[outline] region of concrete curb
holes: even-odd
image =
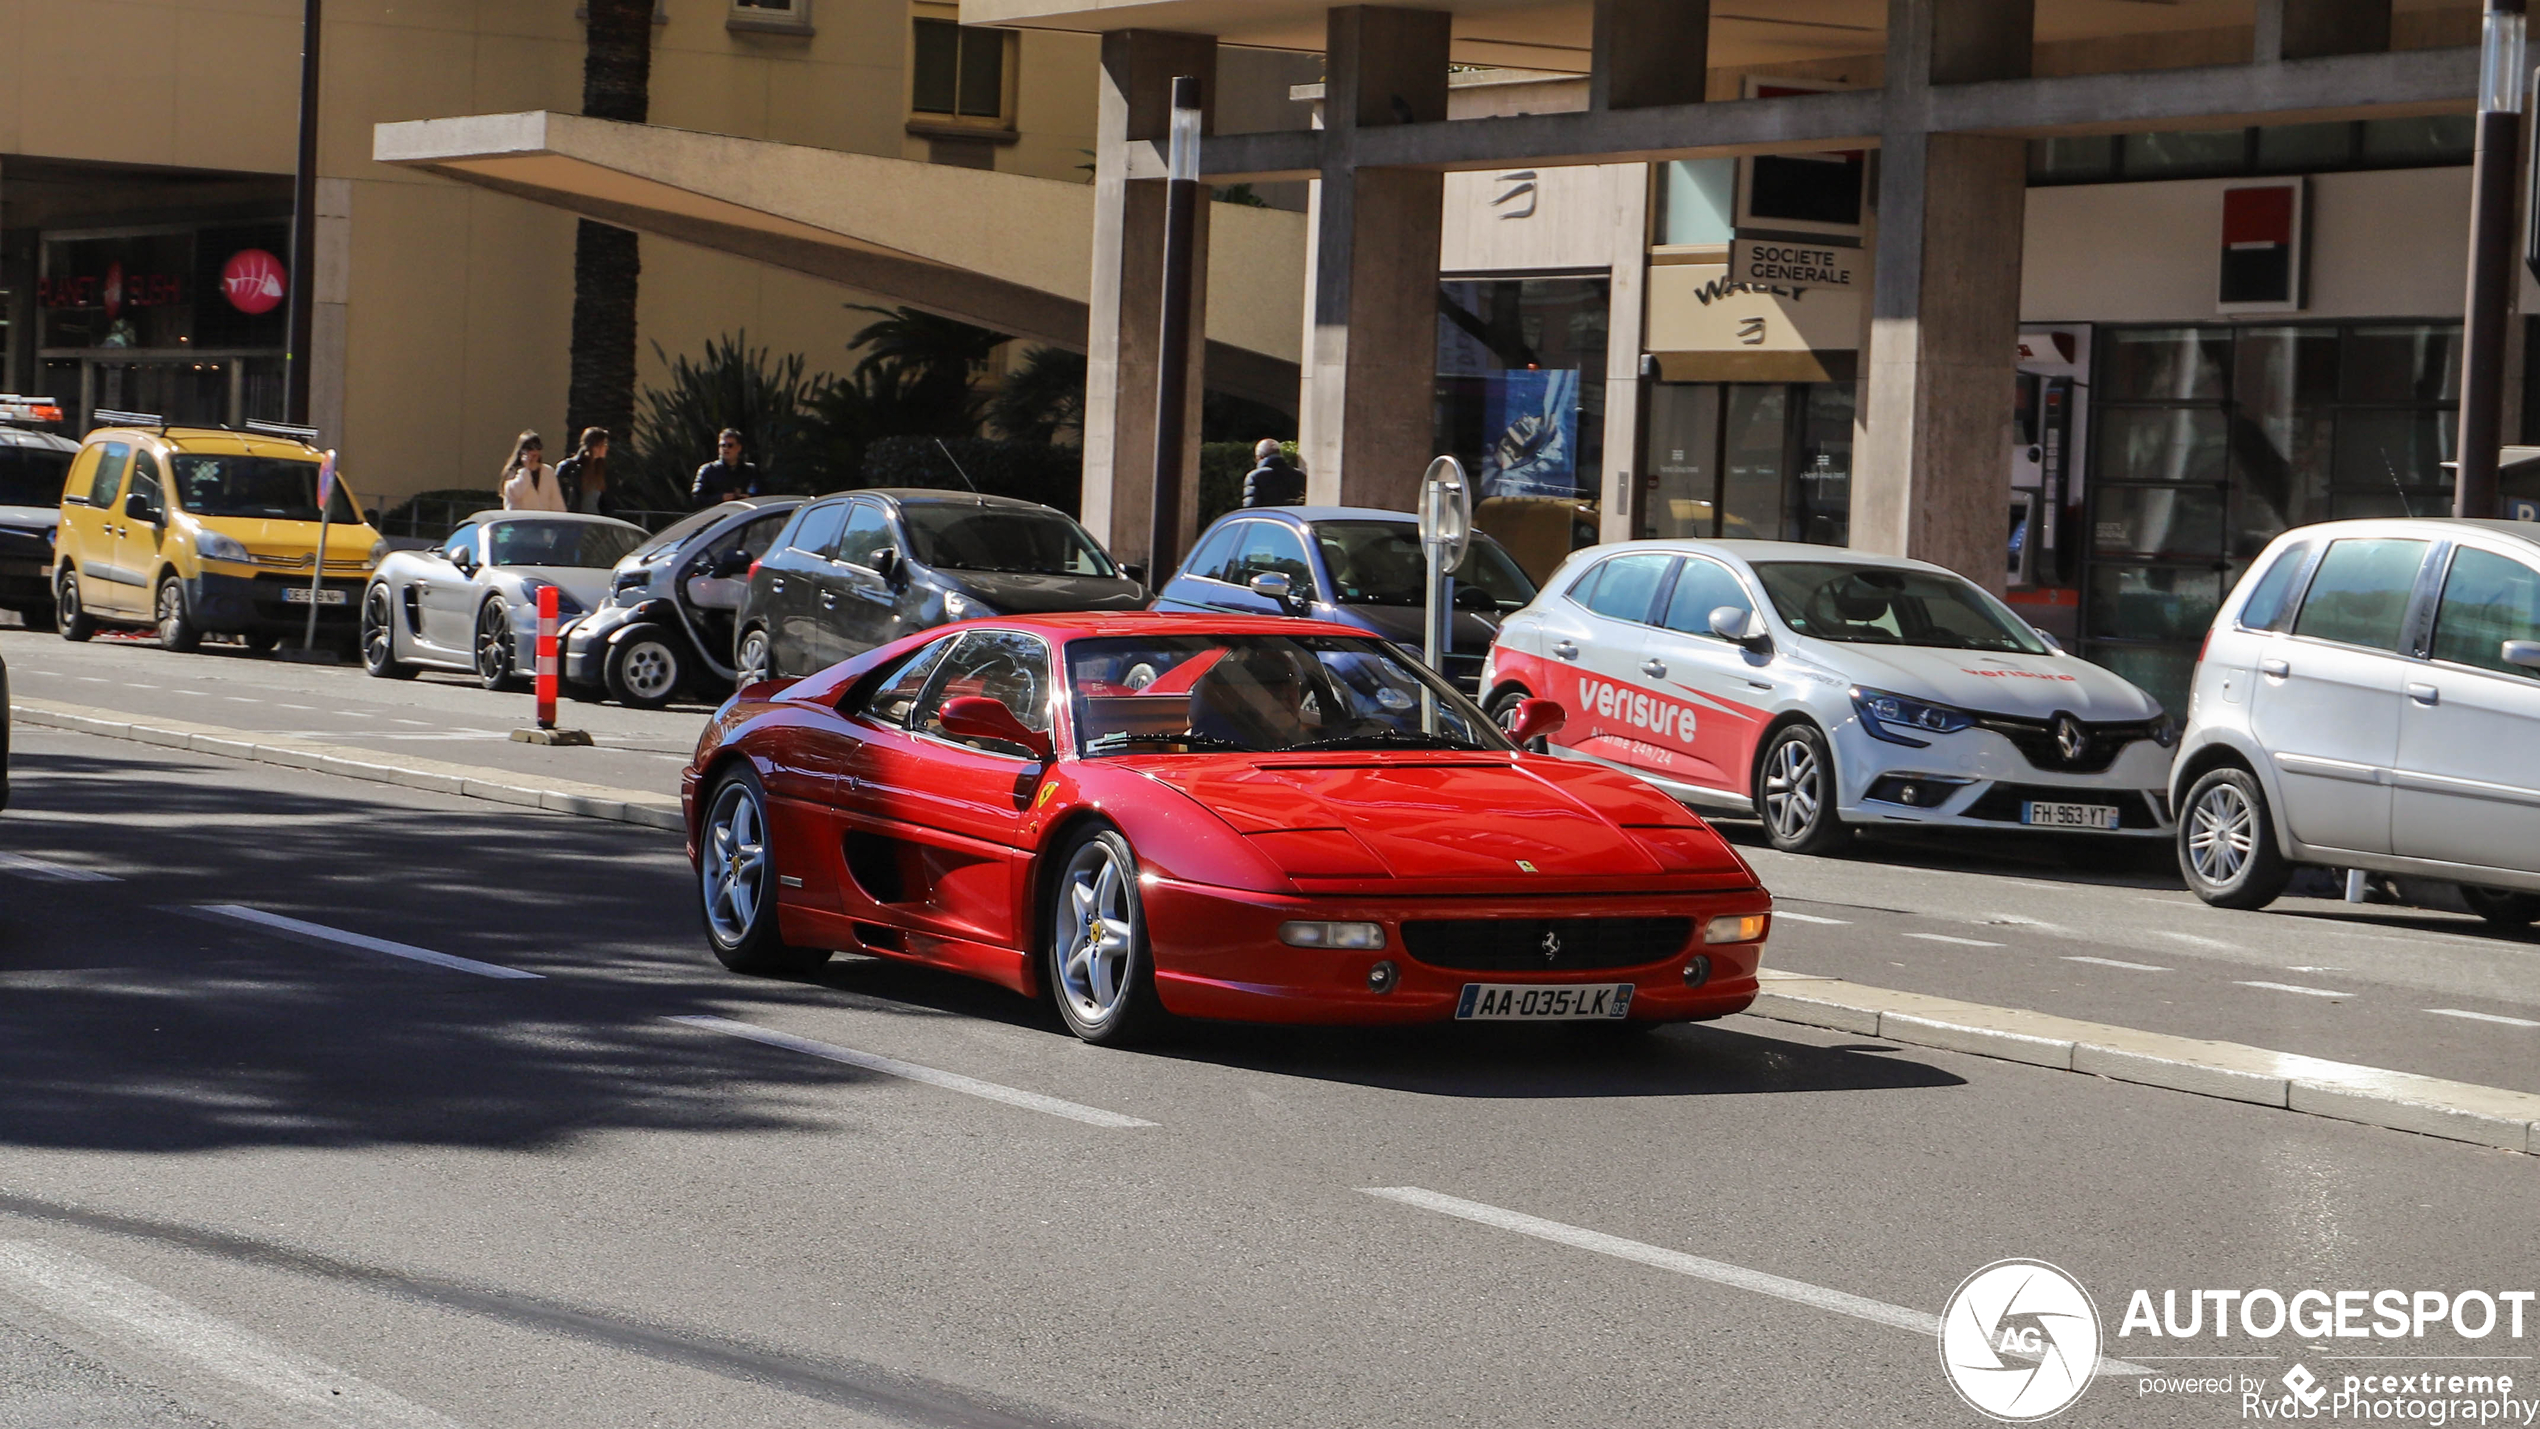
[[[280,737],[246,731],[39,700],[12,700],[12,717],[21,725],[74,731],[536,809],[625,823],[674,832],[685,832],[684,816],[677,796],[622,789]]]
[[[1992,1057],[2532,1154],[2540,1154],[2540,1095],[2267,1050],[2235,1043],[2192,1039],[1857,984],[1839,979],[1767,970],[1752,1015],[1903,1043]]]

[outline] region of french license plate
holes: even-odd
[[[343,590],[321,588],[314,593],[316,604],[328,606],[340,606],[347,603],[347,593]],[[292,604],[312,604],[312,591],[304,587],[286,587],[283,594],[284,602]]]
[[[2113,806],[2057,802],[2032,802],[2023,803],[2022,823],[2035,826],[2103,830],[2115,830],[2121,827],[2120,810]]]
[[[1582,1020],[1626,1018],[1635,984],[1628,983],[1547,985],[1469,983],[1463,987],[1455,1015],[1458,1020]]]

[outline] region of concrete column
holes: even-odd
[[[1127,178],[1130,146],[1168,138],[1171,80],[1180,74],[1200,77],[1205,99],[1204,126],[1213,127],[1217,43],[1211,36],[1130,30],[1103,36],[1099,87],[1094,254],[1089,308],[1082,521],[1123,563],[1146,563],[1152,501],[1165,190],[1164,181]],[[1199,417],[1206,343],[1190,343],[1183,491],[1184,549],[1188,548],[1198,507]],[[1203,203],[1196,228],[1196,273],[1207,272],[1208,208]],[[1195,284],[1191,331],[1206,332],[1206,285]],[[1158,583],[1171,572],[1149,572]]]
[[[1594,0],[1589,107],[1602,111],[1703,102],[1708,66],[1709,0]]]
[[[1611,542],[1637,537],[1643,384],[1640,371],[1648,252],[1649,199],[1654,165],[1638,168],[1638,183],[1618,184],[1606,382],[1605,469],[1598,477],[1601,487],[1600,539]],[[1610,110],[1703,102],[1708,72],[1709,0],[1594,0],[1589,107]]]
[[[2392,0],[2259,0],[2254,19],[2253,62],[2262,64],[2328,56],[2386,51],[2390,47]]]
[[[2003,586],[2027,154],[2022,140],[1929,132],[1929,86],[2026,76],[2031,45],[2031,0],[1891,0],[1870,337],[1860,392],[1865,421],[1852,484],[1851,543],[1856,548],[1934,561],[1997,591]]]
[[[314,301],[309,424],[319,429],[323,447],[339,446],[343,441],[349,320],[350,265],[353,183],[349,179],[320,177],[316,182],[315,271],[310,277]],[[375,490],[356,494],[374,502],[380,494]]]
[[[1328,12],[1324,167],[1313,198],[1300,430],[1311,499],[1411,510],[1424,469],[1435,453],[1433,423],[1443,176],[1435,171],[1358,169],[1354,138],[1361,128],[1446,119],[1450,18],[1446,12],[1349,5]]]
[[[1619,166],[1613,173],[1613,234],[1606,368],[1603,490],[1600,502],[1600,540],[1610,542],[1635,538],[1641,464],[1641,412],[1645,394],[1640,365],[1644,342],[1652,165]]]

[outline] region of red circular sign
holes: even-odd
[[[224,265],[221,278],[222,291],[231,305],[239,311],[252,315],[267,313],[281,303],[286,291],[286,274],[282,263],[266,250],[250,248],[234,253]]]

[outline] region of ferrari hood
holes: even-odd
[[[946,583],[989,604],[1000,613],[1019,615],[1061,612],[1136,609],[1144,602],[1144,591],[1137,583],[1124,579],[1084,576],[935,568]]]
[[[1363,874],[1409,880],[1487,880],[1509,890],[1531,881],[1645,879],[1663,874],[1744,872],[1734,854],[1663,795],[1619,776],[1584,779],[1540,771],[1533,760],[1359,754],[1287,757],[1180,759],[1150,767],[1147,773],[1211,810],[1295,873],[1322,877],[1326,870],[1299,866],[1292,856],[1311,831],[1327,831],[1327,842],[1362,846],[1381,867]]]
[[[1936,648],[1812,642],[1809,654],[1817,664],[1853,684],[1977,712],[2044,719],[2065,711],[2087,722],[2127,722],[2158,717],[2161,707],[2148,695],[2108,669],[2078,658]]]

